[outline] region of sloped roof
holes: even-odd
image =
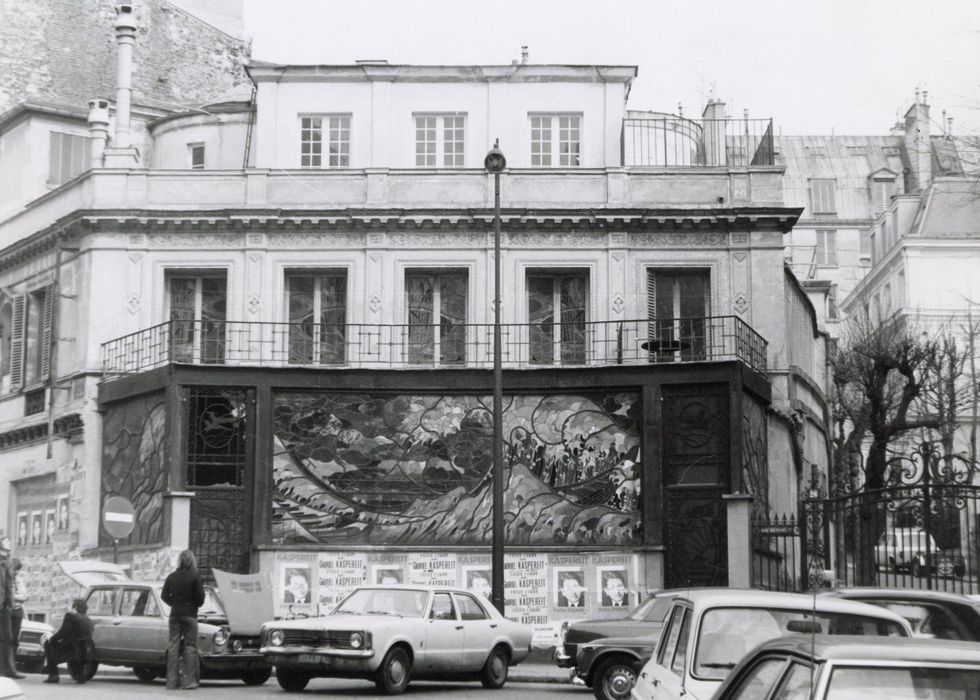
[[[973,177],[960,177],[958,178],[940,178],[935,181],[928,195],[920,224],[911,234],[917,237],[956,238],[980,238],[980,179]]]

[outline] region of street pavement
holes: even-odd
[[[293,696],[328,696],[332,698],[381,698],[372,682],[354,679],[313,679],[303,694],[288,693],[279,687],[274,677],[261,687],[248,687],[238,681],[203,681],[200,688],[192,693],[167,691],[163,679],[146,684],[139,683],[128,668],[102,666],[93,680],[81,685],[74,683],[62,667],[61,682],[56,685],[42,683],[45,675],[29,674],[18,682],[24,692],[24,698],[60,700],[120,700],[135,698],[203,697],[218,700],[257,700],[261,698],[285,698]],[[522,700],[526,698],[541,698],[545,700],[591,700],[592,692],[581,685],[574,685],[569,681],[569,670],[559,668],[552,663],[549,652],[536,651],[528,661],[511,668],[508,682],[502,690],[488,692],[478,683],[413,681],[405,692],[405,697],[450,699],[463,698],[485,698],[491,692],[493,700]]]

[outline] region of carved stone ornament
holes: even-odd
[[[748,309],[749,305],[748,301],[744,293],[740,292],[734,297],[733,306],[737,313],[741,315],[744,315]]]
[[[210,247],[231,248],[243,248],[243,234],[230,234],[210,233],[204,234],[195,232],[193,233],[178,233],[156,234],[150,236],[149,241],[150,245],[155,248],[206,248]]]
[[[689,232],[667,231],[657,231],[653,232],[640,232],[630,233],[630,247],[721,247],[726,245],[727,241],[726,234],[714,232]]]
[[[128,299],[127,304],[127,308],[128,312],[132,315],[136,315],[140,310],[141,304],[139,296],[135,294],[131,294]]]
[[[381,308],[383,301],[380,295],[374,292],[370,297],[368,301],[371,311],[377,313],[380,308]]]
[[[261,306],[261,300],[257,296],[253,294],[248,301],[248,305],[250,313],[255,314],[260,310]]]
[[[625,302],[621,295],[617,294],[613,297],[612,304],[612,309],[616,314],[620,314],[624,308]]]

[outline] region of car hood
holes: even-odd
[[[54,629],[50,624],[27,619],[25,618],[21,624],[21,631],[30,631],[44,633],[53,633]]]
[[[583,644],[591,646],[614,647],[647,647],[651,648],[655,647],[659,640],[660,636],[659,631],[652,635],[644,635],[629,637],[620,636],[616,637],[603,637],[589,640]]]
[[[369,629],[387,626],[395,622],[416,623],[420,624],[424,622],[424,618],[406,618],[390,615],[331,614],[326,616],[267,622],[262,626],[266,628],[273,627],[279,629],[327,630],[346,629]]]
[[[272,587],[267,573],[249,574],[234,574],[216,569],[212,570],[226,615],[230,633],[240,635],[259,635],[263,622],[274,619],[274,609]],[[217,622],[209,617],[208,622]]]
[[[575,643],[614,635],[619,636],[639,636],[658,632],[662,627],[662,623],[633,620],[629,618],[616,618],[614,619],[597,619],[577,621],[570,625],[565,636],[565,641]]]

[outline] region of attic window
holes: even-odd
[[[821,145],[822,146],[806,146],[805,148],[807,156],[819,157],[823,157],[827,155],[827,151],[826,147]]]
[[[899,146],[884,146],[882,150],[885,155],[890,156],[901,156],[901,150]]]

